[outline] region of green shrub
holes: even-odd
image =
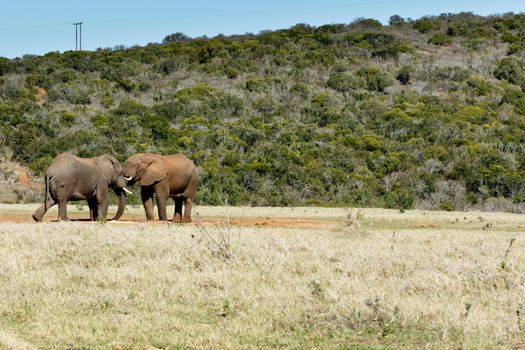
[[[447,46],[451,45],[453,41],[451,37],[444,33],[438,33],[433,35],[429,38],[428,43],[440,46]]]
[[[405,85],[409,83],[410,82],[411,76],[415,71],[415,69],[411,66],[403,66],[398,72],[396,76],[396,78],[401,84]]]
[[[103,98],[102,96],[101,102],[102,106],[104,106],[106,108],[112,107],[114,100],[111,96],[104,96]]]
[[[455,117],[460,120],[464,120],[468,121],[472,123],[481,124],[487,122],[487,113],[486,109],[481,106],[469,105],[462,107],[457,113],[456,111]]]
[[[38,158],[34,160],[29,163],[29,168],[34,174],[38,176],[44,174],[49,166],[50,166],[54,159],[54,157],[50,155],[45,155],[45,156]]]
[[[525,45],[522,43],[513,43],[515,44],[510,44],[508,49],[507,54],[510,55],[518,54],[523,51],[525,50]]]
[[[426,159],[436,159],[441,161],[445,161],[446,160],[449,153],[445,147],[441,145],[430,145],[426,147],[424,151],[424,155]]]
[[[248,91],[253,92],[260,92],[266,90],[268,87],[268,83],[266,79],[262,78],[254,78],[246,81],[245,86]]]
[[[504,42],[511,44],[519,43],[520,42],[520,38],[516,35],[509,31],[505,31],[505,32],[501,34],[501,40]]]
[[[494,76],[498,79],[502,80],[506,80],[511,83],[520,86],[523,90],[525,87],[525,64],[523,60],[519,58],[513,57],[505,57],[499,61],[496,68],[494,72]]]
[[[417,30],[421,33],[426,33],[440,29],[438,23],[434,20],[427,18],[423,18],[416,21],[412,24],[412,29]]]
[[[123,116],[136,115],[142,116],[143,115],[147,113],[148,109],[147,107],[131,99],[126,99],[122,101],[119,105],[114,111],[115,114]]]
[[[396,183],[393,187],[391,191],[385,192],[384,199],[385,207],[399,209],[400,211],[404,211],[413,208],[416,202],[417,197],[413,189],[410,185],[402,183]]]
[[[163,40],[163,43],[187,43],[191,41],[192,40],[191,37],[188,36],[183,33],[179,32],[178,32],[166,36]]]
[[[67,127],[69,127],[73,125],[77,119],[78,117],[75,113],[67,111],[65,111],[61,113],[61,122]]]
[[[296,94],[300,95],[303,99],[306,99],[308,97],[309,93],[309,87],[306,85],[302,83],[296,83],[290,87],[290,92]]]
[[[380,46],[372,51],[372,57],[379,57],[383,59],[398,59],[401,53],[408,53],[414,51],[413,47],[405,41],[397,40],[392,43],[384,46]]]
[[[10,72],[11,72],[14,67],[14,66],[12,63],[12,61],[4,57],[0,57],[0,76],[2,76]]]
[[[469,30],[459,23],[451,23],[447,29],[446,34],[451,37],[463,36],[467,34]]]
[[[91,122],[95,128],[99,129],[107,127],[109,124],[109,118],[106,116],[101,114],[97,114],[91,118]]]
[[[139,83],[138,87],[141,92],[145,92],[150,91],[153,87],[151,83],[142,81],[144,82],[142,82]]]
[[[224,73],[229,79],[233,79],[237,78],[241,71],[239,68],[230,64],[231,65],[228,65],[224,66]]]
[[[516,111],[521,114],[525,114],[525,95],[520,87],[507,83],[503,83],[502,86],[504,91],[502,96],[501,103],[508,103],[514,106]]]
[[[448,201],[441,203],[438,208],[439,210],[446,211],[454,211],[455,209],[455,207],[453,203],[449,201]]]
[[[156,140],[164,140],[168,138],[169,132],[170,127],[168,121],[163,117],[158,115],[152,114],[147,114],[140,117],[140,122],[143,127],[150,130],[155,141]]]
[[[470,77],[467,81],[467,85],[475,95],[480,96],[484,96],[488,94],[491,90],[491,86],[487,80],[483,77],[478,75],[475,75]]]
[[[360,29],[369,28],[378,28],[382,27],[382,26],[381,22],[375,19],[369,18],[365,18],[359,17],[361,18],[357,18],[350,23],[350,27],[353,28],[362,28]]]
[[[392,76],[388,73],[383,71],[379,68],[375,67],[363,67],[356,72],[357,76],[362,78],[365,80],[367,89],[373,91],[383,92],[385,88],[389,87],[393,84],[393,80]]]
[[[378,136],[371,133],[368,133],[362,136],[362,143],[364,147],[367,151],[371,151],[378,150],[382,148],[383,148],[384,144],[383,140],[381,140]]]
[[[427,72],[429,75],[428,79],[432,81],[442,81],[463,82],[467,80],[472,74],[471,70],[456,66],[450,67],[449,65],[444,67],[437,67],[433,70]]]
[[[327,82],[327,86],[335,90],[345,92],[343,91],[348,91],[357,89],[365,87],[365,81],[361,78],[349,75],[345,73],[335,73],[330,76]]]

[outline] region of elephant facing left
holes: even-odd
[[[126,199],[126,193],[132,194],[126,188],[121,165],[118,160],[113,157],[106,155],[93,158],[81,158],[69,153],[62,153],[56,157],[45,173],[45,190],[44,203],[34,212],[33,217],[35,221],[41,221],[44,215],[53,205],[58,204],[58,221],[68,221],[67,210],[67,201],[87,200],[90,211],[90,219],[106,218],[109,204],[108,196],[110,187],[118,197],[118,207],[116,215],[110,220],[117,220],[123,215]]]

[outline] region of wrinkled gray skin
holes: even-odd
[[[177,222],[191,222],[191,212],[197,189],[199,180],[197,170],[193,162],[181,154],[162,156],[150,153],[133,155],[124,162],[123,167],[123,173],[125,180],[131,183],[140,182],[141,190],[141,197],[146,214],[147,220],[154,220],[153,205],[153,194],[155,193],[157,201],[159,220],[167,220],[166,205],[169,198],[173,198],[175,202],[175,211],[172,221]],[[184,203],[184,215],[181,214]]]
[[[44,215],[51,206],[58,204],[58,220],[63,221],[68,221],[67,210],[67,201],[87,200],[90,210],[90,219],[106,218],[109,204],[108,195],[108,189],[111,188],[119,198],[117,212],[113,220],[118,220],[124,213],[126,193],[124,189],[125,181],[123,177],[121,164],[113,157],[106,155],[94,158],[80,158],[68,153],[62,153],[56,157],[45,173],[45,193],[44,204],[33,213],[34,221],[41,221]]]

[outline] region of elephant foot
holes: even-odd
[[[38,222],[42,221],[43,217],[47,211],[45,206],[43,205],[37,209],[33,214],[32,216],[34,220]]]
[[[67,218],[58,218],[58,221],[61,222],[67,222],[71,221],[70,219],[66,217]]]
[[[191,217],[186,217],[186,215],[183,219],[183,223],[191,223],[192,221]]]
[[[176,223],[181,223],[182,221],[182,216],[178,213],[176,214],[175,214],[172,221]]]

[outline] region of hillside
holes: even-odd
[[[340,205],[457,210],[469,209],[525,211],[525,156],[523,152],[525,136],[525,14],[482,17],[466,13],[423,18],[408,22],[394,15],[388,27],[372,19],[360,19],[348,24],[333,24],[316,27],[300,24],[288,29],[230,37],[190,38],[178,33],[167,36],[162,43],[141,47],[102,49],[92,52],[67,52],[0,60],[0,143],[4,153],[13,153],[13,160],[28,166],[38,177],[57,154],[68,150],[82,157],[108,153],[122,160],[137,152],[183,153],[195,161],[201,172],[200,204],[301,205]]]

